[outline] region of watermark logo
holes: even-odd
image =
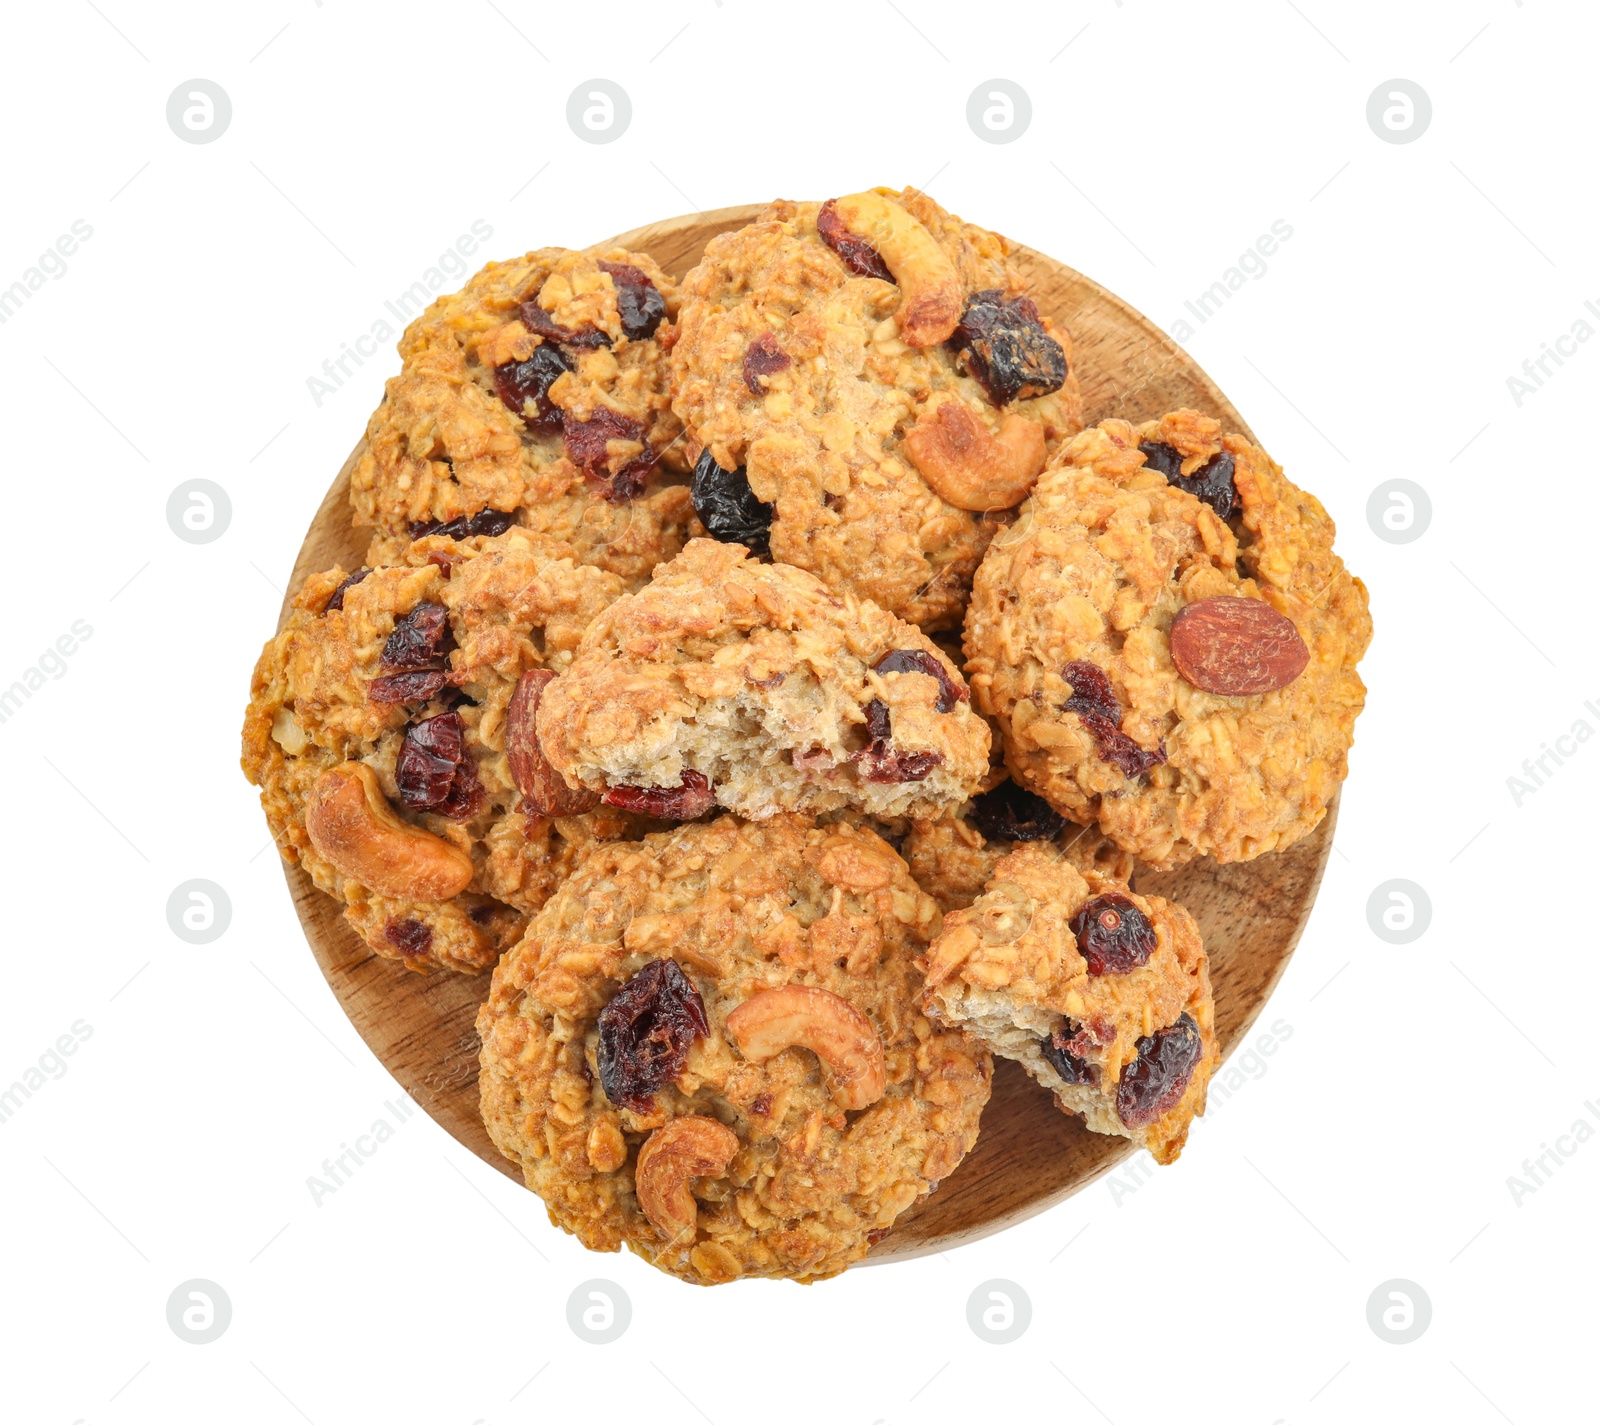
[[[632,111],[631,101],[624,88],[609,79],[595,78],[584,81],[573,90],[567,102],[566,115],[568,126],[580,140],[592,144],[608,144],[622,137],[631,123]]]
[[[1385,542],[1398,545],[1413,542],[1422,537],[1431,523],[1432,511],[1430,497],[1421,485],[1406,478],[1392,478],[1382,482],[1373,489],[1367,502],[1366,513],[1368,525],[1376,536]]]
[[[1431,1301],[1424,1289],[1416,1283],[1405,1279],[1391,1279],[1378,1285],[1367,1300],[1366,1311],[1368,1324],[1379,1339],[1391,1344],[1404,1345],[1419,1339],[1430,1326],[1432,1312]]]
[[[605,1279],[591,1279],[578,1285],[567,1299],[566,1314],[570,1328],[579,1339],[592,1344],[608,1344],[617,1340],[625,1333],[631,1322],[631,1300],[620,1285]]]
[[[1030,126],[1032,117],[1031,99],[1022,86],[1009,79],[995,78],[984,81],[973,90],[966,104],[967,124],[978,138],[989,144],[1006,144],[1020,138]]]
[[[1397,78],[1385,81],[1377,86],[1369,97],[1366,107],[1367,122],[1375,135],[1385,142],[1393,144],[1408,144],[1422,137],[1431,123],[1432,107],[1430,98],[1420,85],[1408,79]]]
[[[167,524],[174,534],[186,543],[201,545],[213,542],[223,535],[231,522],[231,501],[225,490],[213,481],[197,478],[180,483],[172,490],[166,505]]]
[[[214,942],[226,932],[231,921],[231,901],[222,886],[208,880],[194,879],[180,884],[170,894],[166,907],[167,920],[174,934],[190,944],[201,945]]]
[[[197,78],[184,81],[175,88],[167,101],[166,116],[169,127],[181,141],[192,144],[207,144],[221,137],[230,126],[232,114],[231,100],[221,86],[210,80]]]
[[[1026,1332],[1031,1322],[1031,1301],[1026,1291],[1017,1283],[1003,1279],[992,1279],[979,1284],[969,1296],[966,1309],[969,1326],[979,1339],[991,1344],[1008,1344],[1016,1341]]]
[[[192,1344],[209,1344],[222,1336],[230,1326],[232,1313],[231,1301],[227,1293],[218,1283],[205,1279],[190,1279],[174,1288],[166,1304],[166,1315],[169,1326],[179,1339]]]
[[[1392,879],[1377,886],[1370,895],[1366,907],[1367,918],[1373,933],[1389,944],[1400,945],[1415,942],[1426,932],[1431,921],[1431,901],[1425,890],[1415,882],[1403,879]]]

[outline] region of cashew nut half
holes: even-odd
[[[1043,427],[1013,412],[1006,413],[994,434],[959,398],[944,399],[934,411],[924,412],[904,438],[903,447],[907,458],[938,496],[961,510],[983,511],[1013,508],[1028,495],[1047,460]]]
[[[669,1243],[693,1238],[698,1209],[688,1183],[695,1177],[720,1176],[740,1147],[736,1133],[715,1119],[701,1116],[678,1117],[654,1130],[639,1151],[635,1169],[635,1192],[642,1212]]]
[[[791,985],[757,992],[728,1015],[726,1026],[746,1059],[759,1064],[793,1046],[810,1050],[832,1071],[832,1099],[841,1109],[863,1109],[881,1098],[887,1085],[883,1045],[870,1019],[841,997],[816,987]]]
[[[306,808],[306,830],[315,849],[345,875],[385,895],[412,900],[443,902],[467,890],[475,869],[469,855],[444,840],[401,819],[386,800],[373,770],[361,762],[346,762],[323,773],[314,784]]]
[[[867,191],[835,199],[835,211],[848,230],[870,243],[877,250],[902,291],[902,303],[896,315],[901,340],[913,347],[929,347],[947,340],[961,319],[964,298],[956,268],[924,225],[907,210],[878,193]]]

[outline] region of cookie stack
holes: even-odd
[[[949,215],[923,193],[876,190],[817,203],[780,202],[711,244],[678,284],[642,252],[547,249],[489,267],[413,322],[351,481],[355,523],[374,530],[365,565],[311,576],[255,669],[242,758],[285,858],[304,867],[373,951],[417,971],[493,972],[479,1019],[483,1121],[558,1223],[596,1250],[628,1248],[696,1284],[756,1275],[818,1280],[856,1261],[957,1166],[976,1140],[997,1054],[1014,1060],[1089,1128],[1176,1158],[1219,1055],[1200,931],[1184,907],[1131,887],[1140,867],[1245,860],[1289,846],[1316,827],[1341,779],[1364,691],[1355,667],[1372,633],[1364,589],[1332,552],[1332,521],[1260,449],[1194,410],[1084,429],[1069,334],[1037,308],[999,237]]]

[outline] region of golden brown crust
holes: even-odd
[[[946,399],[958,402],[987,436],[999,432],[1009,414],[1038,426],[1050,447],[1082,427],[1076,377],[1069,372],[1061,390],[996,409],[945,344],[912,345],[904,338],[903,285],[854,275],[818,235],[819,204],[779,201],[744,229],[712,239],[700,264],[683,279],[678,341],[671,355],[673,399],[695,451],[705,447],[727,471],[743,467],[756,497],[775,506],[771,535],[772,556],[816,573],[830,588],[851,592],[927,629],[954,626],[984,546],[1022,492],[1008,493],[992,515],[983,504],[962,509],[940,498],[903,449],[907,431]],[[869,195],[916,229],[912,253],[931,247],[947,265],[963,299],[978,291],[1023,292],[1004,239],[954,218],[916,189],[897,194],[881,189]],[[751,387],[742,370],[746,353],[757,339],[776,344],[790,364]],[[1070,356],[1070,337],[1046,322],[1047,329]]]
[[[687,769],[709,777],[720,805],[754,818],[785,810],[827,811],[850,805],[883,815],[932,814],[964,798],[988,766],[989,731],[971,709],[955,666],[916,628],[846,593],[831,593],[813,575],[789,565],[756,563],[741,546],[696,539],[643,590],[612,605],[590,626],[571,667],[545,690],[538,714],[538,738],[549,761],[572,785],[676,787]],[[864,756],[873,699],[888,717],[890,758],[900,758],[905,777]],[[921,671],[875,672],[874,664],[895,649],[937,660],[958,698],[945,694],[935,677]]]
[[[440,298],[408,327],[398,347],[404,364],[369,423],[367,446],[351,477],[355,523],[378,527],[369,562],[395,560],[416,523],[445,522],[487,510],[514,513],[518,523],[563,541],[579,562],[607,569],[637,588],[658,561],[673,557],[694,526],[679,423],[668,401],[665,352],[675,334],[676,287],[650,257],[620,249],[577,251],[551,247],[482,268],[460,292]],[[606,344],[558,347],[572,368],[549,387],[549,398],[563,418],[590,423],[601,407],[639,424],[642,440],[617,437],[607,446],[606,466],[589,479],[570,456],[562,434],[537,432],[496,393],[495,367],[528,359],[547,339],[527,328],[518,312],[523,302],[537,302],[559,328],[604,333]],[[652,336],[632,340],[623,332],[615,280],[598,265],[602,261],[635,267],[644,272],[665,300],[667,317]],[[607,501],[604,483],[648,445],[661,462],[636,498]]]
[[[347,574],[339,568],[308,578],[282,631],[266,644],[254,673],[243,735],[242,765],[260,800],[284,860],[304,866],[320,889],[345,903],[347,917],[373,950],[415,968],[482,972],[518,934],[582,852],[597,841],[638,834],[650,824],[609,809],[555,821],[520,813],[504,749],[504,716],[520,673],[531,667],[564,668],[592,616],[623,591],[619,577],[574,563],[563,545],[515,528],[498,538],[459,544],[434,536],[407,548],[404,565],[374,569],[344,591],[342,610],[326,609]],[[426,602],[444,606],[455,648],[450,657],[451,685],[468,699],[455,708],[483,795],[479,809],[463,819],[405,808],[396,779],[396,765],[408,726],[449,710],[452,699],[406,704],[373,702],[368,693],[397,620]],[[306,809],[321,778],[348,763],[361,764],[393,817],[471,859],[472,878],[467,890],[438,901],[420,881],[409,895],[378,872],[383,889],[358,872],[364,863],[334,850],[344,870],[318,848],[306,830]]]
[[[1365,691],[1355,668],[1372,635],[1365,588],[1332,552],[1333,525],[1317,502],[1291,485],[1265,453],[1195,412],[1181,411],[1140,427],[1109,420],[1070,441],[1042,477],[1019,522],[992,546],[976,580],[966,627],[967,668],[978,707],[998,721],[1012,775],[1075,821],[1094,822],[1121,846],[1153,866],[1172,866],[1201,853],[1232,862],[1288,846],[1318,826],[1340,781]],[[1207,597],[1260,598],[1291,620],[1310,651],[1310,664],[1294,682],[1274,692],[1236,698],[1201,692],[1178,675],[1167,646],[1168,631],[1178,611]],[[1104,671],[1121,709],[1120,730],[1142,751],[1167,760],[1134,777],[1104,758],[1093,731],[1063,705],[1075,694],[1065,666],[1082,659]],[[1169,444],[1183,456],[1186,474],[1223,450],[1233,458],[1240,511],[1231,523],[1145,465],[1141,441]]]
[[[491,1136],[548,1206],[552,1221],[596,1251],[629,1247],[662,1270],[703,1285],[748,1276],[818,1279],[841,1271],[957,1165],[974,1140],[992,1075],[989,1054],[958,1032],[934,1030],[913,1004],[921,983],[913,961],[937,926],[938,912],[888,845],[866,831],[784,815],[756,825],[726,817],[594,850],[533,921],[524,939],[501,960],[480,1017],[482,1114]],[[680,1075],[663,1084],[640,1112],[611,1102],[600,1080],[598,1015],[624,983],[653,960],[671,955],[701,997],[710,1033],[693,1044]],[[741,1053],[729,1018],[762,993],[792,985],[835,997],[868,1022],[881,1046],[882,1092],[860,1111],[840,1108],[841,1076],[808,1048],[787,1048],[754,1062]],[[722,1172],[714,1167],[726,1140],[712,1124],[738,1140]],[[642,1157],[652,1177],[641,1194],[635,1176]]]
[[[984,893],[967,909],[949,914],[925,958],[928,984],[924,1005],[939,1020],[966,1028],[1003,1056],[1018,1059],[1036,1079],[1052,1089],[1064,1111],[1082,1115],[1092,1131],[1125,1136],[1147,1148],[1163,1164],[1178,1157],[1192,1119],[1204,1110],[1207,1083],[1218,1057],[1208,966],[1198,929],[1186,909],[1158,897],[1137,895],[1122,881],[1093,870],[1081,870],[1040,844],[1027,844],[998,861]],[[1118,1086],[1150,1037],[1177,1023],[1187,1015],[1198,1031],[1199,1056],[1180,1098],[1156,1119],[1130,1127],[1120,1116]],[[1087,901],[1110,893],[1130,900],[1154,930],[1156,945],[1146,962],[1123,973],[1091,974],[1070,922]],[[1094,1083],[1067,1083],[1041,1050],[1041,1041],[1055,1033],[1072,1042],[1075,1055],[1091,1069]]]

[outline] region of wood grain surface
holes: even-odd
[[[413,1099],[465,1146],[514,1179],[521,1174],[494,1149],[478,1116],[476,1012],[490,977],[414,973],[375,955],[345,923],[338,904],[316,891],[302,869],[284,867],[306,938],[341,1006],[373,1052]],[[867,1262],[917,1256],[985,1236],[1041,1211],[1091,1183],[1134,1151],[1126,1140],[1091,1134],[1011,1062],[999,1062],[976,1149],[922,1206],[907,1214]],[[1171,873],[1142,872],[1135,887],[1179,900],[1195,915],[1205,939],[1216,997],[1217,1031],[1225,1056],[1243,1040],[1284,970],[1312,907],[1331,846],[1338,799],[1318,831],[1288,851],[1242,865],[1219,866],[1207,859]],[[1095,282],[1031,248],[1018,248],[1015,255],[1040,308],[1070,331],[1087,423],[1115,415],[1138,422],[1186,405],[1220,417],[1228,429],[1250,436],[1249,427],[1206,374],[1154,324]],[[298,555],[289,587],[294,592],[309,573],[338,564],[358,568],[371,531],[351,528],[348,475],[363,446],[357,446],[317,510]],[[741,226],[760,210],[751,205],[668,219],[621,235],[614,243],[650,253],[669,274],[682,277],[714,235]]]

